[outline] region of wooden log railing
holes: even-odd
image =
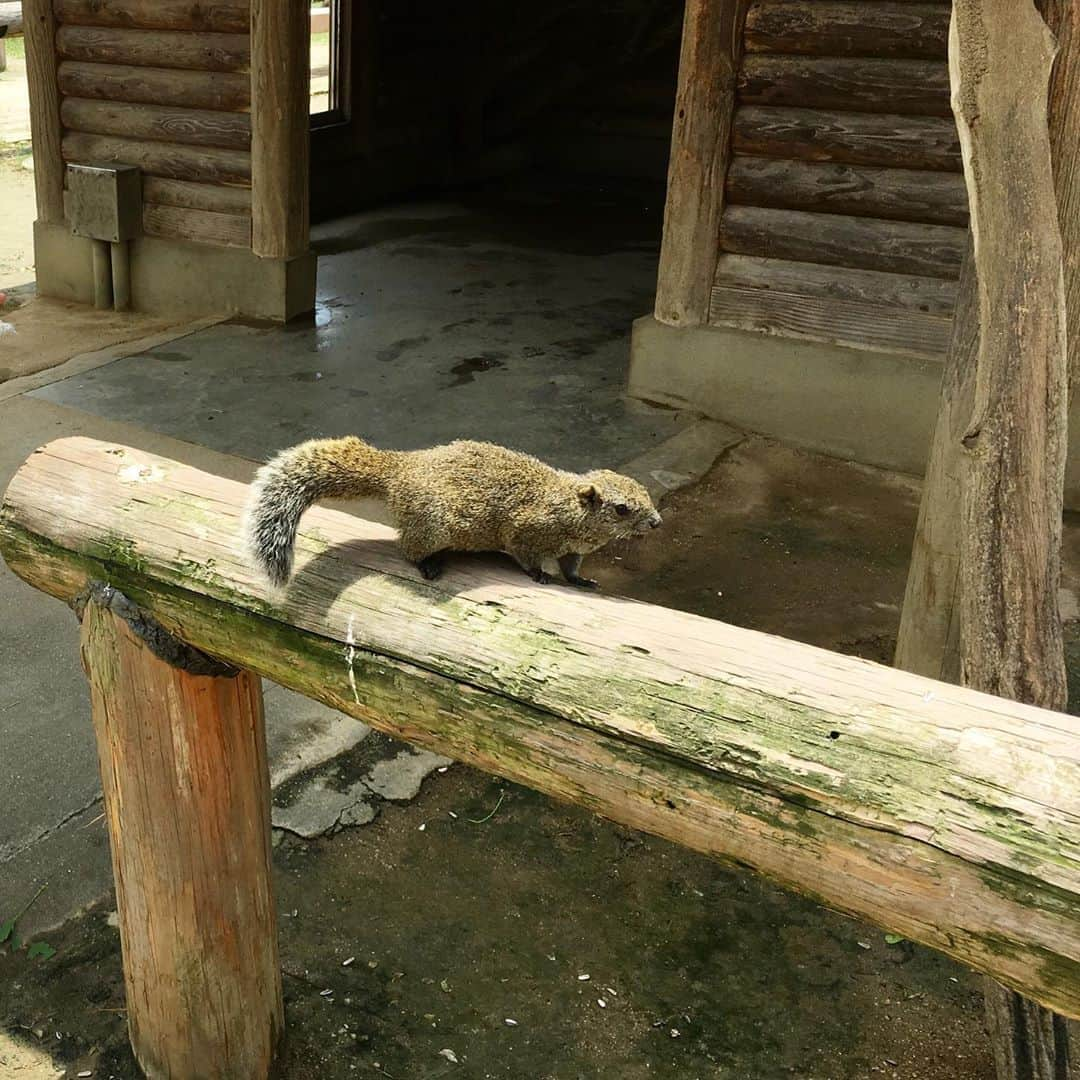
[[[0,551],[19,577],[85,612],[83,637],[114,845],[132,1037],[137,1056],[161,1075],[182,1075],[194,1040],[231,1058],[229,1076],[263,1076],[281,1017],[269,896],[266,784],[256,672],[402,738],[704,853],[745,865],[796,891],[940,950],[1067,1016],[1080,1017],[1080,721],[689,614],[529,582],[518,573],[477,560],[457,562],[438,584],[425,583],[398,555],[392,530],[324,508],[309,512],[299,538],[296,577],[284,597],[270,597],[244,555],[240,538],[246,487],[143,452],[85,439],[64,439],[35,452],[12,479],[0,517]],[[188,926],[188,904],[199,908],[181,952],[161,927]],[[152,843],[155,810],[170,814],[170,843]],[[171,887],[187,865],[200,870],[183,891]],[[218,939],[245,942],[221,961]]]

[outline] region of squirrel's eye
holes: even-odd
[[[615,509],[618,516],[623,517],[627,516],[631,511],[630,507],[626,505],[617,505]]]

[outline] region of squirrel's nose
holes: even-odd
[[[648,522],[651,528],[658,528],[662,523],[662,518],[658,512],[654,512],[648,520]]]

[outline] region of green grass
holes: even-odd
[[[8,58],[25,59],[24,37],[20,36],[3,39],[6,49],[6,54]]]
[[[329,43],[330,35],[328,31],[326,32],[311,34],[311,45],[328,45]]]

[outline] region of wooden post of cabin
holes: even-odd
[[[656,320],[674,326],[696,326],[706,324],[719,251],[721,218],[731,130],[747,0],[690,0],[686,3],[668,178],[668,189],[655,306]]]
[[[950,37],[950,77],[971,210],[972,248],[966,265],[920,517],[896,661],[904,666],[938,676],[954,676],[975,689],[1057,710],[1066,704],[1064,652],[1058,606],[1068,390],[1065,289],[1062,242],[1048,122],[1048,88],[1055,55],[1054,38],[1034,5],[1000,0],[955,0]],[[1068,1035],[1063,1018],[987,978],[986,1013],[998,1080],[1062,1080],[1069,1071]]]
[[[310,25],[309,5],[298,0],[251,0],[251,133],[252,249],[257,256],[285,259],[307,252],[309,236],[309,119]]]
[[[176,640],[111,587],[93,585],[83,612],[82,657],[89,678],[115,878],[131,1043],[139,1065],[149,1077],[199,1077],[215,1080],[265,1080],[284,1024],[270,868],[270,802],[260,681],[252,672],[232,670]]]
[[[64,221],[63,184],[63,162],[61,154],[61,134],[56,51],[55,47],[56,25],[52,0],[23,0],[23,30],[25,45],[34,173],[38,221],[45,223],[60,223]]]

